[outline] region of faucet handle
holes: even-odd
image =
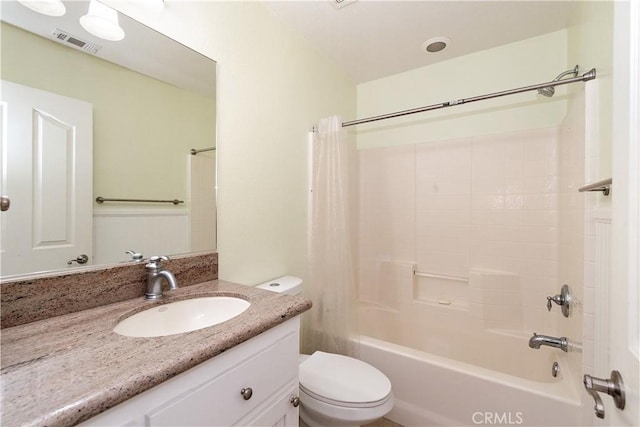
[[[547,304],[546,304],[548,311],[551,311],[552,306],[552,302],[553,302],[560,306],[562,313],[564,317],[569,317],[570,313],[571,296],[570,291],[568,286],[566,284],[562,286],[560,294],[553,296],[547,296]]]
[[[161,269],[162,267],[162,261],[169,261],[170,259],[169,257],[165,256],[160,256],[154,255],[149,258],[149,263],[145,265],[147,266],[145,267],[150,268]]]
[[[132,260],[139,262],[143,261],[144,256],[143,255],[143,254],[138,252],[134,250],[129,250],[124,253],[132,256]]]

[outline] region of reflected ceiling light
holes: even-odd
[[[96,0],[90,0],[89,9],[87,14],[80,17],[80,23],[83,28],[91,34],[100,38],[111,41],[117,41],[122,40],[125,36],[124,30],[119,25],[117,11],[106,5]]]
[[[39,13],[44,14],[50,16],[63,16],[66,12],[66,8],[61,0],[18,0],[18,2],[22,4],[28,8]]]

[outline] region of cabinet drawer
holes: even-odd
[[[288,336],[266,348],[237,365],[193,389],[167,402],[147,413],[146,424],[151,426],[224,425],[229,426],[267,399],[293,378],[297,378],[298,364],[298,334]],[[246,400],[241,393],[241,389],[252,388],[252,396]]]

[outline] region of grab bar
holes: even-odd
[[[201,152],[211,151],[215,151],[216,149],[216,147],[208,147],[210,148],[198,149],[191,149],[190,152],[191,155],[195,155]]]
[[[612,182],[612,177],[607,179],[603,180],[590,184],[580,187],[577,191],[581,192],[602,191],[604,195],[609,195]]]
[[[454,281],[467,282],[469,281],[469,278],[464,276],[460,276],[444,275],[429,273],[421,272],[414,271],[414,275],[419,276],[432,278],[436,278],[450,280]]]
[[[108,198],[100,197],[100,196],[95,199],[98,204],[102,204],[104,202],[128,202],[151,203],[171,203],[177,205],[185,201],[175,199],[173,200],[165,200],[143,199],[128,199]]]

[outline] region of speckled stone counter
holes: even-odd
[[[145,262],[121,264],[70,269],[65,271],[56,271],[16,278],[3,278],[0,282],[1,289],[0,296],[0,328],[6,328],[122,301],[143,295],[146,288],[146,279]],[[218,279],[218,254],[213,252],[174,256],[164,263],[165,268],[174,274],[181,287],[212,280]]]
[[[147,302],[141,297],[4,329],[1,336],[1,354],[2,358],[0,403],[3,426],[68,426],[77,424],[146,390],[309,309],[312,303],[306,299],[274,293],[251,287],[214,280],[167,292],[161,302]],[[119,320],[157,304],[195,297],[196,296],[226,295],[244,298],[251,303],[249,309],[237,317],[218,325],[187,333],[157,338],[131,338],[116,334],[112,330]]]

